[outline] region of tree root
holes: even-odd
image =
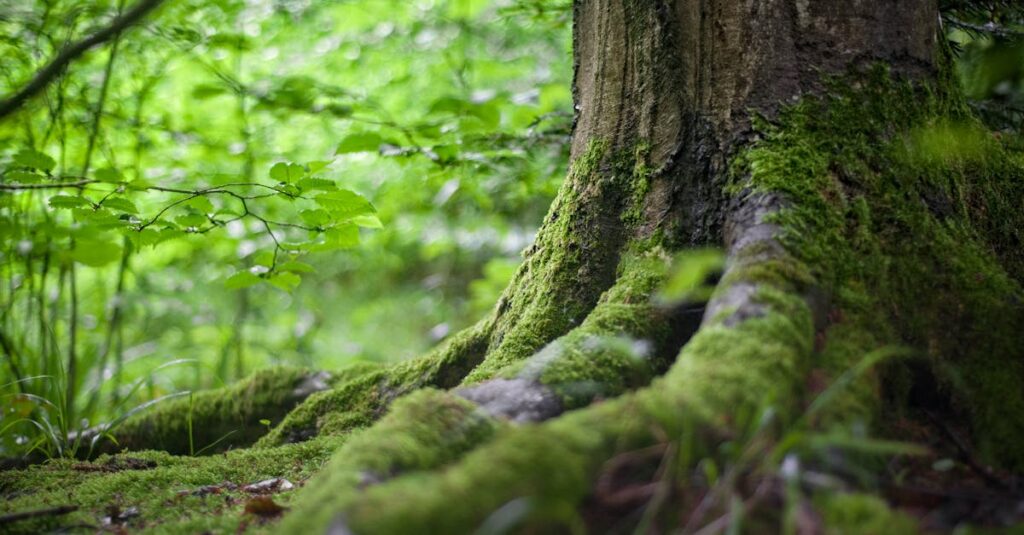
[[[592,490],[603,463],[618,453],[677,439],[685,433],[722,434],[738,423],[736,415],[753,414],[769,399],[783,411],[795,405],[799,383],[807,369],[815,338],[811,308],[798,290],[806,288],[805,280],[784,280],[775,284],[755,282],[755,291],[734,292],[729,288],[744,284],[743,271],[766,263],[796,263],[779,248],[772,255],[764,252],[765,241],[774,239],[771,233],[763,232],[765,210],[746,227],[755,229],[756,239],[741,231],[733,241],[732,257],[746,260],[732,263],[721,287],[709,307],[702,329],[687,343],[669,372],[649,387],[566,414],[542,424],[509,428],[442,471],[402,475],[335,502],[329,497],[337,493],[332,467],[310,482],[307,493],[319,499],[303,500],[281,526],[282,532],[346,527],[356,533],[402,533],[412,529],[424,533],[468,532],[487,521],[490,514],[522,497],[529,497],[520,522],[571,525],[575,509]],[[600,324],[600,304],[591,317]],[[755,260],[745,254],[756,248],[759,252]],[[459,496],[457,505],[449,501],[451,496]],[[379,425],[394,421],[389,415]]]

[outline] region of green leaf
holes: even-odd
[[[201,195],[186,201],[183,205],[194,209],[198,212],[204,214],[210,214],[216,212],[215,208],[209,198]]]
[[[383,140],[379,134],[370,132],[347,135],[341,142],[336,150],[336,154],[342,154],[377,151]]]
[[[7,172],[4,176],[6,180],[17,183],[38,183],[47,177],[36,173],[20,170],[13,170]]]
[[[337,191],[321,194],[315,197],[315,201],[330,212],[333,217],[337,220],[348,220],[356,217],[362,215],[374,214],[376,211],[372,204],[362,196],[350,190],[344,189],[340,189]]]
[[[359,236],[358,227],[354,225],[342,225],[324,231],[325,240],[324,242],[312,245],[308,248],[313,251],[328,251],[351,248],[357,246],[359,242]]]
[[[154,241],[154,245],[170,240],[182,237],[187,234],[182,231],[175,228],[168,227],[160,230],[155,242]]]
[[[122,219],[108,209],[102,208],[95,209],[89,208],[73,208],[72,210],[75,220],[86,224],[92,227],[104,228],[108,229],[128,226],[129,222]]]
[[[205,224],[208,220],[206,216],[199,214],[185,214],[175,218],[175,222],[182,227],[186,228],[195,227],[199,227]]]
[[[328,242],[332,245],[339,248],[347,248],[359,245],[359,235],[358,228],[353,225],[344,225],[329,229],[326,233]]]
[[[378,229],[383,228],[383,224],[377,216],[372,214],[367,215],[362,215],[352,218],[353,223],[361,227]]]
[[[235,273],[225,280],[225,287],[229,289],[242,289],[260,283],[263,279],[247,270],[243,270]]]
[[[492,102],[481,104],[475,104],[468,109],[469,113],[481,121],[486,129],[493,129],[499,126],[501,117],[500,110],[496,103]]]
[[[57,162],[54,159],[43,153],[30,149],[23,149],[14,156],[14,162],[20,165],[36,169],[44,172],[48,172],[54,168]]]
[[[351,116],[354,110],[352,106],[333,102],[329,102],[324,108],[325,111],[339,118],[345,118]]]
[[[316,271],[314,267],[306,263],[298,261],[289,261],[281,264],[277,267],[278,270],[296,273],[312,273]]]
[[[131,240],[134,247],[137,250],[141,249],[145,246],[150,245],[154,245],[160,241],[160,233],[152,228],[147,228],[140,231],[133,230],[125,232],[125,235]]]
[[[270,170],[270,177],[278,182],[289,183],[293,182],[305,176],[306,172],[302,166],[292,163],[279,162],[273,165]]]
[[[324,169],[332,163],[332,161],[312,161],[307,163],[308,173],[310,174],[314,174]]]
[[[127,187],[132,190],[143,191],[148,189],[154,186],[152,183],[143,179],[137,179],[128,183]]]
[[[291,272],[282,272],[275,274],[268,279],[269,283],[287,292],[290,292],[301,283],[301,276]]]
[[[310,210],[304,210],[299,213],[300,218],[309,226],[320,227],[328,224],[331,220],[330,214],[326,210],[320,209],[312,209]]]
[[[715,285],[710,280],[724,269],[725,256],[720,250],[711,248],[703,248],[683,251],[676,256],[668,279],[660,293],[660,298],[668,301],[701,300],[708,298]]]
[[[122,252],[121,246],[112,242],[95,239],[78,239],[70,253],[73,260],[82,264],[93,267],[100,267],[120,259]]]
[[[268,267],[272,266],[274,262],[274,255],[273,251],[259,251],[253,258],[253,262],[256,264]]]
[[[123,181],[123,177],[117,170],[110,168],[104,168],[96,171],[94,175],[95,179],[101,182],[112,183],[118,183]]]
[[[331,191],[336,190],[337,186],[334,181],[326,179],[313,177],[305,178],[298,181],[297,185],[301,190],[306,191],[316,190]]]
[[[104,207],[132,214],[139,214],[138,210],[135,204],[127,198],[119,197],[109,197],[102,204]]]
[[[445,96],[439,98],[432,102],[428,109],[429,113],[434,114],[443,114],[445,113],[458,114],[471,105],[467,100],[452,96]]]
[[[460,150],[458,146],[454,145],[436,145],[431,149],[441,162],[449,162],[454,160],[458,157]]]
[[[280,192],[278,195],[278,197],[288,201],[294,201],[296,197],[302,193],[302,189],[297,186],[293,184],[283,184],[277,188]]]
[[[227,88],[222,85],[216,84],[209,84],[205,83],[203,84],[199,84],[194,87],[192,91],[192,97],[201,100],[206,99],[225,94],[227,93]]]
[[[84,197],[79,196],[56,195],[49,198],[48,202],[51,208],[60,209],[64,209],[85,206],[91,206],[91,202]]]

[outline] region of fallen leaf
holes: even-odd
[[[250,514],[264,518],[272,518],[281,515],[286,509],[275,502],[269,496],[256,496],[246,502],[244,509],[244,514]]]

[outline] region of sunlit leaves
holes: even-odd
[[[23,149],[14,155],[14,162],[19,165],[32,168],[44,172],[49,172],[55,167],[56,163],[54,159],[43,153],[30,149]]]
[[[342,225],[326,230],[323,234],[324,240],[318,243],[312,244],[307,248],[312,251],[328,251],[351,248],[359,245],[359,234],[358,227],[353,224]]]
[[[98,169],[94,174],[94,176],[97,181],[109,183],[118,183],[123,181],[123,177],[116,169],[108,168]]]
[[[73,208],[72,213],[74,218],[81,226],[86,231],[123,228],[129,224],[126,220],[110,210],[100,207],[93,208]]]
[[[301,281],[301,277],[293,272],[283,271],[271,275],[267,280],[270,284],[282,290],[289,292],[299,285]]]
[[[306,173],[302,166],[296,164],[280,162],[272,166],[269,173],[271,178],[279,182],[286,183],[291,183],[303,177]]]
[[[470,132],[481,130],[493,130],[499,125],[501,117],[499,101],[491,100],[474,100],[450,96],[445,96],[434,101],[429,108],[429,112],[436,115],[454,115],[464,119],[460,124],[463,130]]]
[[[90,206],[91,202],[83,196],[58,195],[54,195],[49,198],[48,202],[51,208],[60,209],[67,209],[84,206]]]
[[[100,239],[91,238],[77,239],[74,246],[71,250],[70,255],[73,260],[82,264],[93,267],[100,267],[116,261],[122,256],[122,250],[121,246],[114,242]]]
[[[68,263],[76,263],[80,318],[97,324],[79,332],[80,354],[92,359],[103,348],[124,245],[131,247],[123,303],[135,309],[124,320],[125,348],[151,342],[161,355],[188,353],[209,366],[223,355],[222,343],[251,352],[238,360],[254,366],[264,350],[279,348],[281,331],[294,349],[294,315],[311,306],[339,321],[368,304],[351,286],[376,287],[382,276],[401,284],[433,270],[423,260],[448,251],[473,250],[457,256],[451,273],[475,273],[486,258],[522,247],[514,233],[529,237],[560,180],[565,133],[552,137],[550,120],[534,125],[539,116],[562,110],[561,131],[570,125],[568,33],[536,28],[530,20],[497,17],[505,2],[447,0],[423,3],[388,0],[363,10],[359,2],[280,2],[255,7],[244,2],[172,3],[145,32],[129,32],[121,40],[94,144],[89,139],[107,54],[87,55],[5,127],[0,175],[5,188],[33,187],[0,195],[0,238],[10,246],[2,259],[19,287],[13,299],[40,297],[67,315]],[[115,9],[107,2],[97,12],[63,0],[21,3],[4,28],[10,80],[28,80],[39,64]],[[245,344],[235,344],[228,335],[238,317],[236,303],[251,299]],[[50,338],[24,332],[23,365],[42,361],[31,341]],[[134,359],[124,373],[138,374],[146,359]],[[66,318],[58,317],[53,333],[67,333]],[[395,354],[392,347],[376,342],[371,350]],[[357,254],[351,250],[365,240],[373,244]],[[421,341],[415,337],[401,351],[413,351]],[[251,290],[240,296],[228,290],[245,286]],[[433,307],[435,317],[453,309]],[[89,171],[82,172],[90,144]],[[272,307],[284,299],[297,306]],[[453,195],[445,184],[461,183]],[[39,274],[48,258],[44,285]],[[274,350],[274,359],[292,358]],[[330,164],[336,148],[340,162]],[[424,332],[421,324],[406,330]]]
[[[304,210],[299,213],[302,220],[308,225],[315,227],[319,227],[327,225],[331,221],[331,217],[330,213],[323,209],[314,209],[310,210]]]
[[[303,178],[298,181],[297,186],[303,191],[312,191],[316,190],[329,191],[337,189],[337,186],[334,181],[326,179],[314,177],[306,177],[308,178]]]
[[[134,202],[124,197],[110,197],[103,201],[102,206],[115,210],[131,214],[138,214],[139,212]]]
[[[225,281],[225,287],[234,290],[245,288],[258,284],[263,280],[258,276],[247,270],[241,270],[228,277]]]
[[[383,224],[376,214],[364,214],[362,215],[356,216],[351,219],[352,223],[360,227],[378,229],[383,228]]]
[[[357,133],[346,136],[339,144],[336,150],[337,155],[344,154],[364,152],[376,152],[384,141],[382,137],[378,134],[373,132],[366,132],[364,133]]]
[[[315,268],[309,264],[299,261],[287,261],[277,266],[277,269],[281,271],[286,271],[294,273],[311,273],[315,272]]]
[[[209,214],[215,212],[215,208],[208,196],[200,195],[193,197],[182,204],[193,209],[202,214]]]
[[[203,100],[222,95],[228,94],[228,90],[223,84],[217,84],[201,83],[194,86],[191,94],[194,98]]]
[[[704,301],[708,299],[717,279],[721,274],[724,268],[725,256],[721,249],[703,248],[684,251],[678,254],[673,260],[669,277],[661,291],[659,297],[669,302],[684,301]]]
[[[372,204],[362,196],[350,190],[344,189],[339,190],[315,196],[315,201],[321,206],[328,211],[335,220],[349,220],[358,216],[374,214],[376,211]]]
[[[317,173],[327,168],[332,162],[330,161],[312,161],[307,163],[308,172],[311,174]]]
[[[205,215],[198,214],[186,214],[175,217],[174,222],[185,228],[198,228],[208,221]]]
[[[24,184],[31,184],[38,183],[48,178],[35,172],[20,170],[8,170],[4,175],[4,179],[9,182],[12,182]]]

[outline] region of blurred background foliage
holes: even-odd
[[[178,392],[220,385],[278,362],[332,370],[357,360],[391,362],[413,357],[488,310],[510,277],[564,176],[571,119],[571,59],[566,10],[553,3],[465,0],[170,0],[125,33],[80,58],[40,95],[0,123],[0,167],[7,190],[0,192],[2,373],[2,453],[34,445],[52,450],[62,432],[114,417],[147,400]],[[0,4],[0,94],[10,94],[66,45],[106,24],[129,6],[124,1],[4,0]],[[87,181],[82,187],[33,187]]]
[[[413,357],[488,311],[517,267],[564,175],[572,120],[570,0],[167,0],[138,24],[82,56],[21,109],[0,119],[0,318],[0,457],[35,448],[48,455],[68,454],[67,432],[117,417],[152,399],[225,384],[267,365],[288,364],[331,370],[359,361],[392,362]],[[1024,19],[1015,3],[944,0],[945,25],[967,93],[983,117],[997,130],[1019,131],[1024,117]],[[0,95],[11,95],[65,47],[103,27],[135,4],[130,0],[0,0]]]

